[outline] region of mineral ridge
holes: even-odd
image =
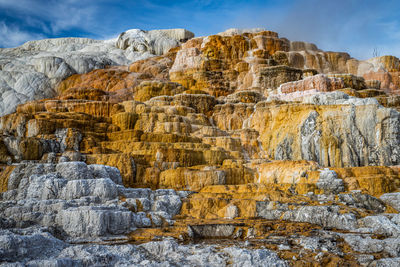
[[[19,47],[0,50],[0,266],[333,266],[400,266],[400,60],[393,56],[384,56],[360,61],[343,52],[325,52],[313,44],[289,40],[264,29],[231,29],[215,35],[195,38],[192,32],[182,29],[144,31],[135,29],[122,33],[114,40],[99,41],[83,38],[67,38],[30,41]]]

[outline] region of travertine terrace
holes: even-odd
[[[114,40],[100,41],[78,38],[68,38],[31,41],[19,47],[0,50],[0,87],[3,93],[0,103],[0,234],[0,265],[9,266],[176,266],[400,266],[400,60],[392,55],[360,61],[343,52],[327,52],[310,43],[290,41],[274,32],[260,29],[246,30],[231,29],[212,36],[198,37],[184,29],[151,31],[132,30],[122,33]]]

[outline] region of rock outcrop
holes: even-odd
[[[135,61],[166,53],[172,48],[179,46],[183,42],[193,37],[193,33],[183,29],[146,31],[135,29],[120,34],[116,40],[109,40],[101,41],[84,38],[68,38],[48,39],[28,42],[19,47],[2,49],[0,55],[0,87],[2,91],[0,103],[0,115],[5,115],[14,112],[17,105],[22,104],[28,101],[54,97],[57,93],[55,89],[59,82],[74,74],[83,74],[95,69],[103,69],[109,66],[120,65],[127,65]]]
[[[352,98],[339,92],[316,94],[304,99],[303,104],[294,103],[280,104],[276,105],[268,102],[260,102],[256,105],[254,114],[251,118],[252,127],[260,132],[260,139],[264,149],[271,158],[279,160],[285,159],[294,160],[306,159],[316,161],[322,166],[333,166],[340,167],[378,165],[398,165],[400,160],[399,149],[399,139],[400,113],[393,109],[381,107],[376,100],[364,101]]]
[[[160,226],[164,220],[172,224],[171,219],[180,211],[181,201],[179,195],[173,190],[164,190],[152,191],[148,189],[131,189],[123,187],[120,173],[118,168],[101,165],[87,165],[83,162],[72,162],[53,163],[44,164],[27,163],[18,165],[8,176],[8,190],[2,194],[2,200],[0,209],[3,217],[15,222],[17,227],[22,227],[32,225],[39,225],[43,227],[54,227],[67,238],[81,240],[116,235],[127,234],[139,227],[149,227],[154,224]]]
[[[273,32],[260,29],[244,30],[231,29],[213,36],[194,38],[193,34],[183,29],[149,31],[129,30],[111,42],[76,38],[34,41],[17,48],[0,50],[0,75],[22,75],[30,86],[29,97],[2,103],[10,108],[0,120],[0,264],[39,265],[118,265],[281,266],[357,266],[397,265],[399,257],[400,212],[400,100],[397,77],[399,60],[390,56],[358,61],[346,53],[321,51],[315,44],[290,41]],[[56,59],[42,63],[43,54]],[[44,79],[31,82],[36,74]]]

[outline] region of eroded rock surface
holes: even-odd
[[[110,66],[130,64],[135,61],[166,53],[172,48],[179,46],[183,42],[193,37],[193,33],[183,29],[162,30],[146,31],[135,29],[120,34],[116,40],[108,40],[102,41],[84,38],[64,38],[30,41],[19,47],[2,49],[0,53],[0,86],[1,90],[0,109],[0,115],[5,115],[14,112],[17,105],[33,100],[53,97],[57,95],[56,88],[57,84],[66,78],[74,74],[83,74],[95,69],[102,69]]]
[[[38,68],[34,73],[48,77],[54,95],[20,104],[14,112],[0,118],[0,241],[0,257],[4,264],[51,265],[110,265],[291,266],[395,266],[399,257],[400,237],[399,196],[400,180],[400,99],[395,76],[399,66],[397,57],[384,57],[363,61],[354,60],[346,53],[320,51],[314,44],[290,41],[273,32],[260,29],[244,30],[231,29],[217,35],[195,38],[187,30],[127,31],[112,42],[75,39],[35,41],[19,48],[0,50],[9,56],[24,50],[28,60],[31,53],[60,53],[59,48],[74,61],[75,54],[95,47],[113,62],[106,62],[98,55],[88,51],[91,64],[63,65],[62,59],[53,61],[74,70],[66,76],[57,76],[57,70]],[[43,83],[31,83],[39,92]],[[25,75],[28,71],[15,65]]]

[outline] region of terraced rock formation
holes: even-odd
[[[217,35],[195,38],[186,30],[144,31],[131,30],[120,35],[113,45],[108,42],[92,42],[103,49],[123,49],[119,53],[135,53],[134,57],[69,73],[52,81],[52,93],[48,94],[36,87],[31,101],[20,100],[15,112],[0,117],[0,259],[4,265],[17,263],[32,266],[147,265],[258,266],[397,266],[400,262],[400,190],[400,109],[399,82],[395,73],[400,72],[399,59],[389,56],[359,61],[344,53],[320,51],[314,44],[289,41],[276,33],[259,29],[243,31],[232,29]],[[67,40],[36,41],[53,46]],[[91,50],[83,44],[78,53]],[[6,57],[11,50],[1,50],[0,55]]]
[[[17,105],[33,100],[53,97],[57,95],[55,88],[59,82],[74,74],[83,74],[95,69],[101,69],[116,65],[126,65],[138,60],[162,54],[171,48],[176,47],[182,42],[195,36],[191,32],[180,29],[144,31],[134,29],[122,33],[115,39],[102,41],[85,38],[64,38],[30,41],[19,47],[13,48],[0,49],[0,86],[1,90],[0,107],[0,116],[14,112]]]

